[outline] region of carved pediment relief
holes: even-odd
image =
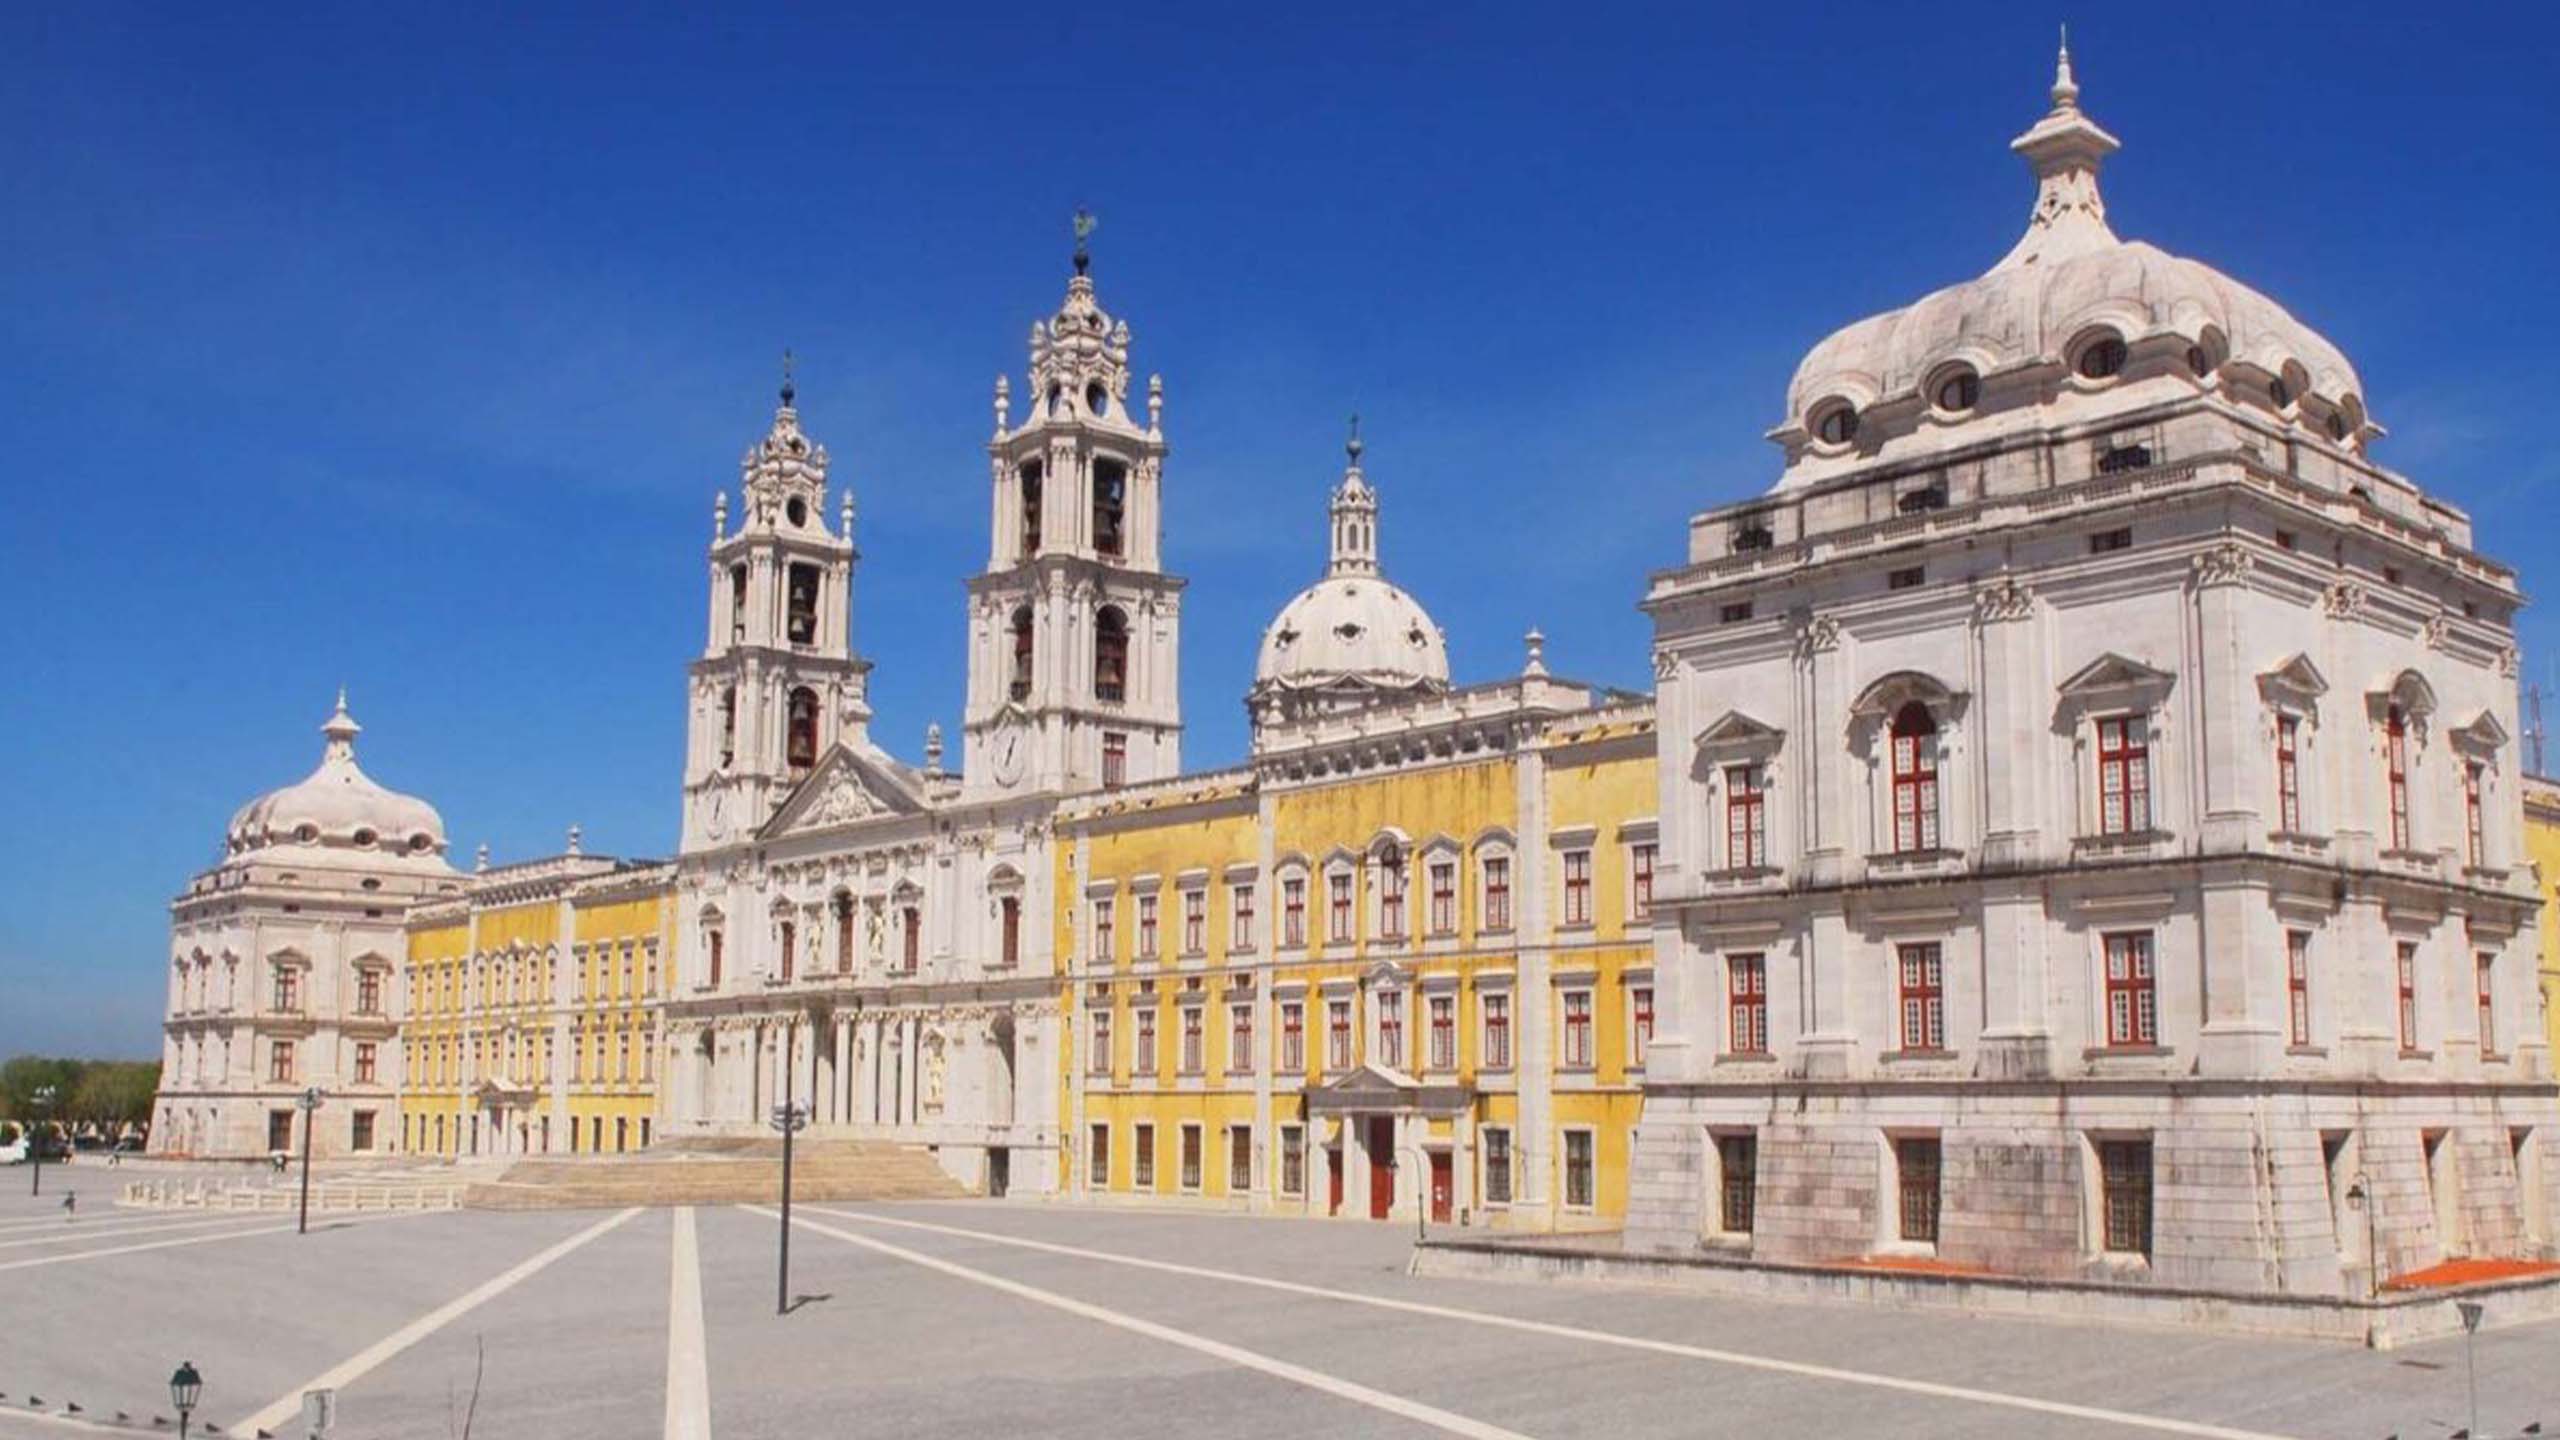
[[[2325,694],[2328,687],[2326,679],[2305,653],[2298,653],[2258,676],[2258,684],[2263,698],[2270,704],[2305,711],[2313,710],[2319,697]]]
[[[840,744],[829,752],[763,828],[764,839],[831,829],[884,815],[909,815],[924,809],[923,798],[914,785],[882,756],[864,756]]]
[[[1729,710],[1698,733],[1693,742],[1698,750],[1714,752],[1740,752],[1777,749],[1783,742],[1785,733],[1738,710]]]
[[[2468,751],[2483,755],[2492,754],[2504,748],[2512,737],[2493,712],[2484,709],[2471,721],[2451,731],[2449,737],[2454,744]]]
[[[1925,705],[1942,724],[1956,719],[1969,697],[1965,692],[1953,690],[1935,677],[1917,670],[1893,670],[1871,682],[1855,699],[1849,709],[1853,723],[1876,723],[1891,717],[1905,705],[1915,701]]]

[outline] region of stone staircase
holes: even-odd
[[[670,1140],[638,1154],[520,1160],[493,1180],[470,1185],[462,1202],[468,1208],[504,1210],[607,1208],[777,1202],[780,1191],[780,1142],[774,1139],[706,1137]],[[969,1194],[921,1147],[866,1140],[800,1140],[792,1157],[794,1201],[879,1201],[956,1198]]]

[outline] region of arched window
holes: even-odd
[[[2386,772],[2390,819],[2391,849],[2406,850],[2410,848],[2410,822],[2406,739],[2407,731],[2406,716],[2402,707],[2395,703],[2388,708],[2385,719]]]
[[[1038,555],[1042,541],[1042,502],[1044,473],[1042,463],[1035,459],[1024,463],[1018,471],[1021,513],[1021,547],[1024,557]]]
[[[1894,849],[1903,853],[1937,849],[1940,842],[1936,723],[1927,706],[1916,700],[1905,703],[1896,713],[1890,726]]]
[[[2075,370],[2084,379],[2097,380],[2111,378],[2121,373],[2128,358],[2128,348],[2123,340],[2112,335],[2103,335],[2085,344],[2078,354]]]
[[[794,776],[802,775],[814,767],[817,755],[819,724],[819,702],[815,691],[806,687],[793,689],[789,697],[786,742],[786,765]]]
[[[734,642],[743,642],[746,636],[748,595],[748,567],[743,563],[736,563],[729,568],[731,634]]]
[[[1017,608],[1010,619],[1011,651],[1011,665],[1009,691],[1010,697],[1019,701],[1030,694],[1034,648],[1032,612],[1028,606]]]
[[[1127,467],[1116,459],[1098,458],[1092,464],[1093,486],[1092,520],[1095,549],[1101,554],[1117,556],[1124,552],[1124,523],[1127,494]]]
[[[1097,614],[1095,629],[1095,691],[1098,699],[1118,702],[1125,698],[1128,666],[1128,624],[1122,611],[1117,606],[1105,606]]]
[[[818,605],[819,571],[816,565],[795,562],[788,567],[786,633],[790,644],[810,644],[816,641]]]

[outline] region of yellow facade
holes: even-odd
[[[1642,1096],[1638,1033],[1651,1019],[1651,936],[1637,871],[1652,853],[1655,784],[1650,708],[1635,702],[1593,708],[1588,691],[1538,682],[1534,708],[1521,685],[1502,684],[1369,715],[1369,731],[1403,732],[1390,760],[1337,764],[1323,743],[1237,771],[1186,777],[1069,805],[1059,827],[1057,953],[1069,957],[1061,1189],[1086,1195],[1192,1201],[1298,1213],[1411,1217],[1417,1204],[1450,1221],[1532,1229],[1612,1225],[1625,1213],[1627,1164]],[[1512,706],[1500,743],[1485,743],[1488,715]]]
[[[606,858],[570,855],[475,874],[468,897],[413,911],[409,927],[401,1100],[403,1149],[447,1157],[618,1152],[642,1148],[654,1138],[659,1006],[670,979],[671,872],[663,866],[627,866]]]
[[[2560,1053],[2560,781],[2529,775],[2524,781],[2524,845],[2527,860],[2536,868],[2541,896],[2538,961],[2541,1019],[2555,1053]]]

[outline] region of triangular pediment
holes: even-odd
[[[2493,712],[2484,709],[2472,720],[2452,731],[2452,738],[2458,744],[2477,751],[2489,752],[2501,749],[2508,743],[2511,735]]]
[[[2312,700],[2326,693],[2329,685],[2324,676],[2306,654],[2298,653],[2258,677],[2262,693],[2270,698],[2280,695],[2301,700]]]
[[[1418,1087],[1419,1083],[1414,1077],[1373,1064],[1364,1063],[1322,1082],[1316,1089],[1329,1099],[1375,1096],[1390,1102],[1405,1096]]]
[[[913,814],[925,808],[924,796],[905,768],[876,750],[857,750],[840,743],[831,749],[759,832],[764,839],[831,829],[883,816]]]
[[[1698,733],[1694,743],[1700,749],[1774,748],[1783,741],[1785,733],[1738,710],[1729,710]]]
[[[2080,669],[2058,687],[2059,693],[2066,697],[2112,694],[2129,691],[2164,690],[2174,681],[2171,674],[2115,652],[2107,652]]]

